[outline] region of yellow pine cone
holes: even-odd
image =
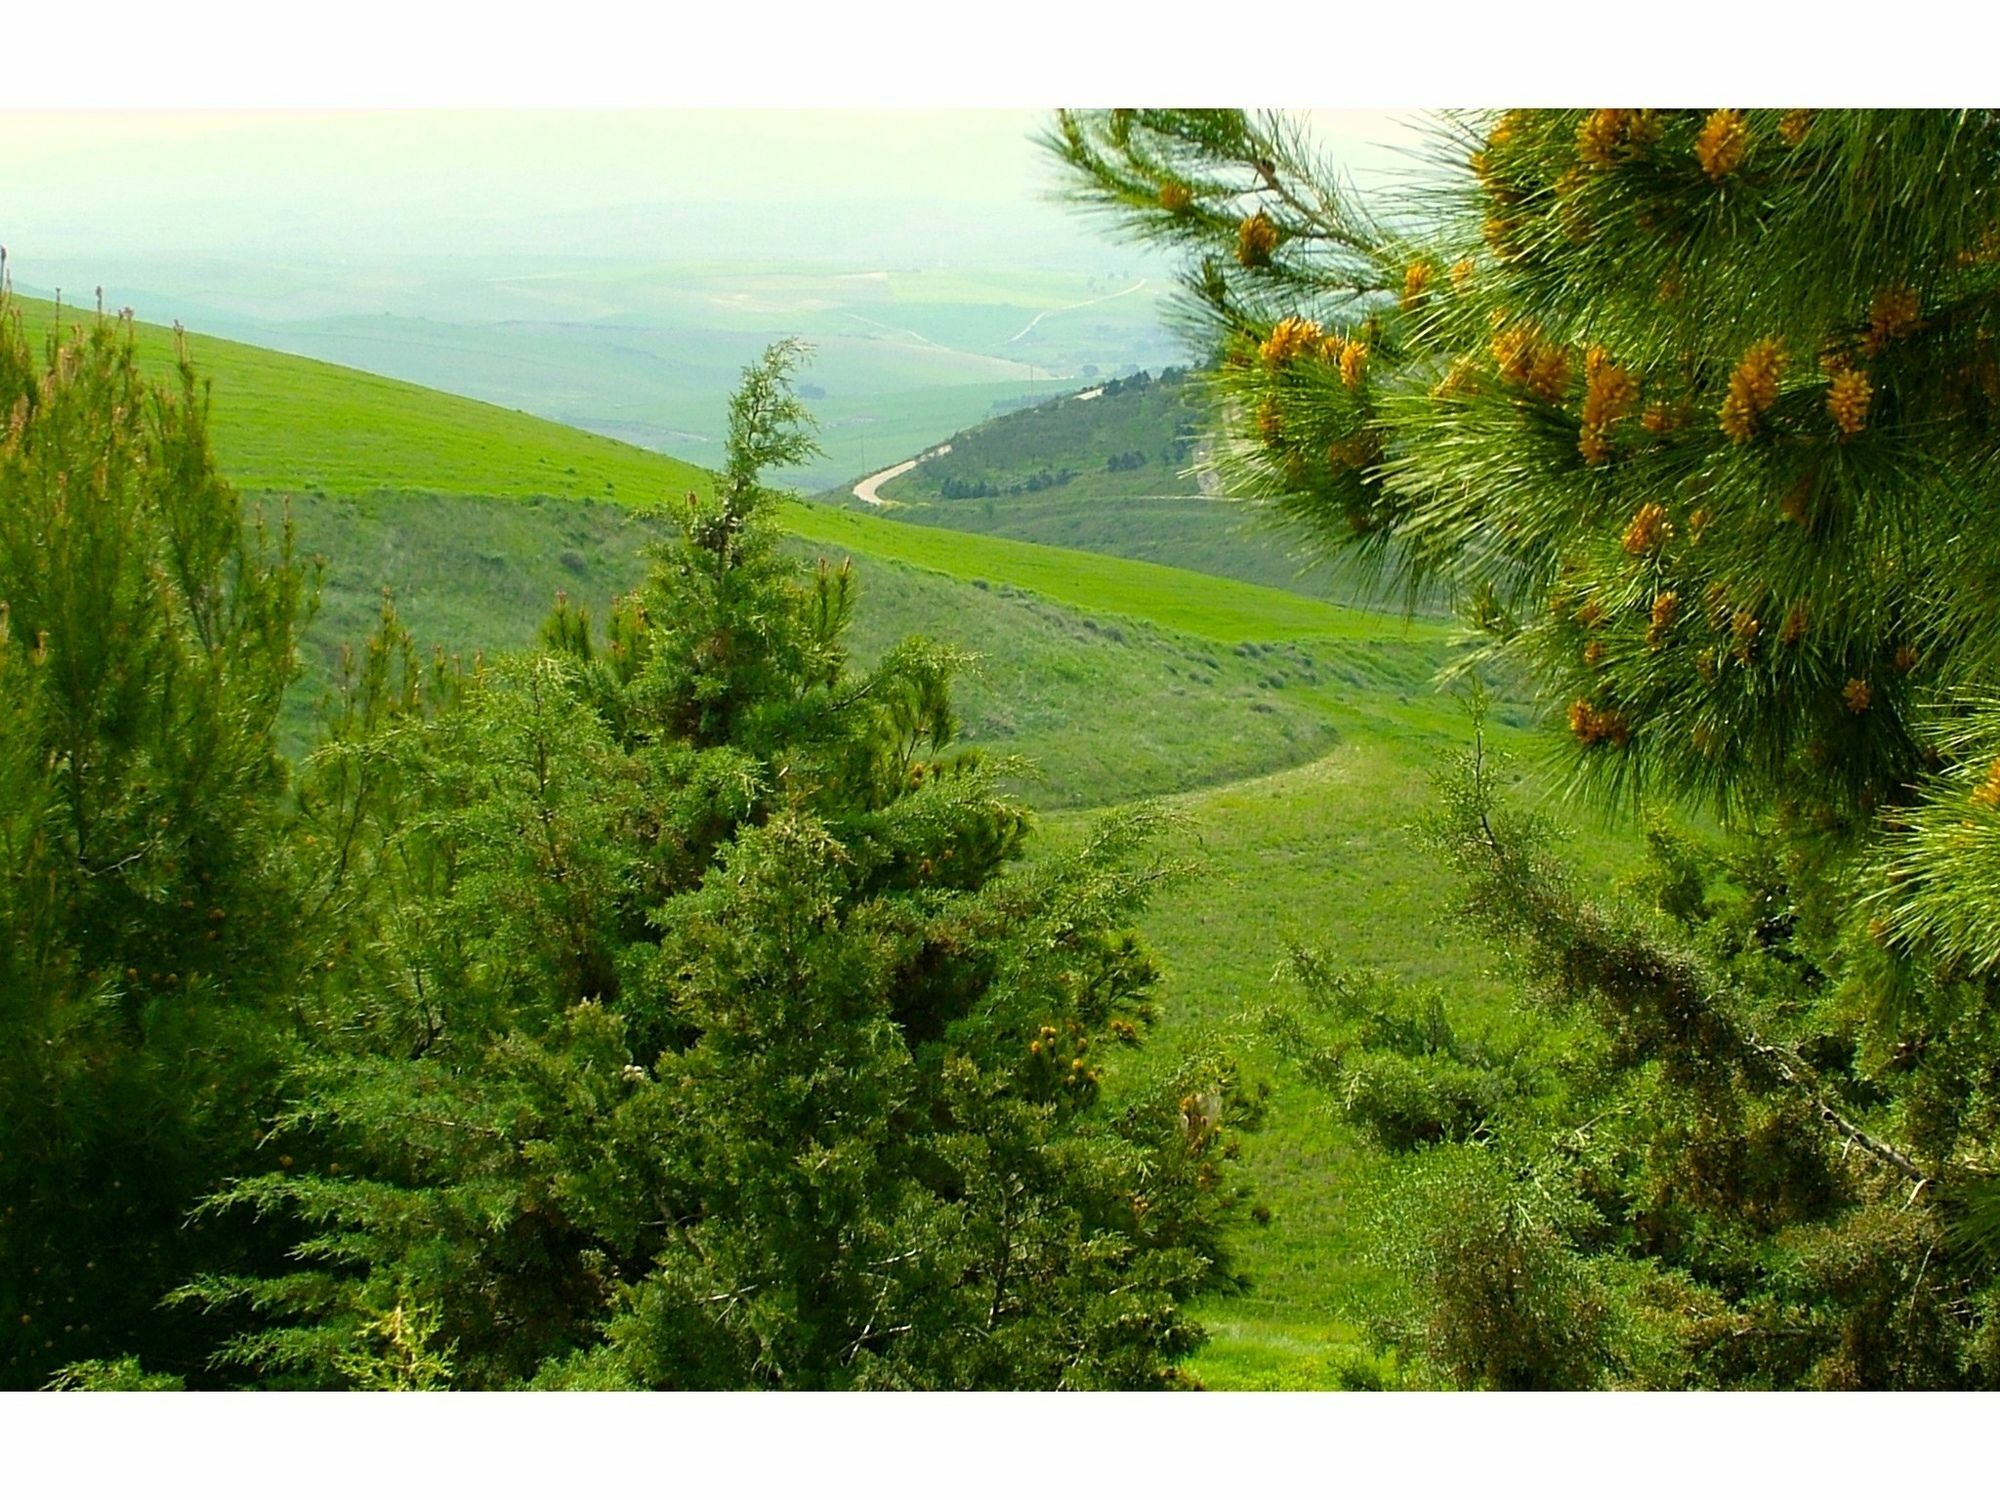
[[[1585,698],[1577,698],[1568,708],[1568,723],[1572,734],[1588,747],[1607,739],[1622,746],[1629,738],[1629,729],[1623,716],[1614,711],[1598,709]]]
[[[1586,387],[1582,410],[1582,428],[1578,446],[1587,463],[1601,463],[1610,453],[1606,430],[1628,414],[1638,397],[1638,384],[1626,370],[1612,363],[1603,346],[1593,346],[1586,354]]]
[[[1558,400],[1569,381],[1568,353],[1560,347],[1544,339],[1533,324],[1516,324],[1503,330],[1492,342],[1492,353],[1502,378],[1510,383],[1523,387],[1544,400]]]
[[[1905,284],[1882,288],[1872,297],[1869,312],[1869,330],[1863,345],[1869,354],[1877,353],[1885,345],[1900,338],[1915,327],[1918,319],[1919,305],[1915,292]]]
[[[1277,228],[1263,211],[1241,220],[1236,254],[1239,261],[1244,267],[1254,269],[1268,266],[1279,241]]]
[[[1736,443],[1747,441],[1754,431],[1757,418],[1776,401],[1780,380],[1790,360],[1780,339],[1770,338],[1751,344],[1731,373],[1728,392],[1719,413],[1721,429]]]
[[[1258,349],[1261,357],[1268,366],[1280,367],[1311,350],[1316,350],[1322,342],[1322,329],[1316,321],[1288,315],[1279,321]]]
[[[1401,304],[1404,311],[1415,311],[1422,303],[1428,285],[1433,275],[1433,268],[1427,261],[1415,261],[1408,266],[1405,273]]]
[[[1970,799],[1974,805],[1990,808],[2000,808],[2000,759],[1996,759],[1989,768],[1986,778],[1973,792]]]
[[[1639,556],[1654,551],[1673,536],[1673,527],[1667,516],[1666,507],[1656,502],[1644,504],[1634,515],[1621,537],[1621,545],[1628,554]]]
[[[1350,390],[1358,388],[1365,375],[1369,352],[1367,344],[1350,341],[1341,352],[1339,364],[1343,384]]]
[[[1872,396],[1872,386],[1866,373],[1860,369],[1848,368],[1834,374],[1827,397],[1828,412],[1844,435],[1853,435],[1865,427]]]
[[[1615,165],[1615,152],[1625,141],[1632,110],[1606,108],[1593,110],[1578,127],[1576,142],[1579,155],[1590,166],[1601,169]]]
[[[1678,614],[1679,602],[1678,594],[1673,591],[1666,591],[1656,596],[1652,603],[1646,641],[1649,649],[1657,651],[1664,643],[1666,636]]]
[[[1712,181],[1720,181],[1735,171],[1742,161],[1748,146],[1748,132],[1741,110],[1716,109],[1708,118],[1695,144],[1695,153],[1705,172]]]

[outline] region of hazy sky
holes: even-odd
[[[749,258],[857,254],[855,221],[866,220],[879,242],[917,257],[1052,254],[1100,238],[1097,228],[1045,201],[1052,173],[1029,138],[1048,118],[1046,111],[748,111],[0,113],[0,233],[24,282],[86,275],[89,258],[260,259],[295,263],[407,255],[704,256],[731,249]],[[1338,160],[1365,171],[1395,159],[1374,143],[1406,143],[1409,129],[1390,114],[1319,112],[1314,123]],[[695,208],[726,210],[705,221]]]

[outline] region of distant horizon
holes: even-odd
[[[18,276],[46,287],[96,277],[92,266],[146,258],[164,267],[239,262],[322,268],[440,257],[673,260],[722,254],[746,261],[866,260],[871,254],[959,264],[1051,262],[1072,266],[1080,256],[1137,256],[1052,200],[1057,176],[1031,138],[1050,119],[1047,110],[177,111],[0,113],[0,236]],[[1400,117],[1380,112],[1304,112],[1333,159],[1360,173],[1387,171],[1415,135]]]
[[[897,459],[1023,398],[1111,372],[1183,362],[1178,336],[1159,314],[1175,280],[1173,259],[1057,202],[1058,169],[1033,138],[1053,117],[1045,110],[733,110],[654,111],[181,111],[0,113],[0,241],[21,292],[135,310],[137,316],[436,387],[697,459],[719,441],[723,398],[746,360],[775,337],[812,340],[827,456],[795,477],[820,486]],[[1324,153],[1359,179],[1395,174],[1415,133],[1404,119],[1380,112],[1319,112],[1307,121]]]

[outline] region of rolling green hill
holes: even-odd
[[[706,484],[705,472],[675,459],[520,413],[375,375],[189,332],[185,347],[197,371],[213,383],[212,434],[221,468],[240,490],[347,497],[393,492],[464,494],[488,497],[647,500]],[[165,376],[173,369],[176,339],[173,330],[141,322],[133,325],[143,365]],[[29,327],[54,325],[58,311],[52,303],[14,298]],[[64,308],[64,322],[93,317]]]
[[[953,435],[917,468],[882,486],[881,497],[909,505],[1015,498],[1076,487],[1098,497],[1201,495],[1199,484],[1184,475],[1194,458],[1203,414],[1187,372],[1169,368],[1156,378],[1144,372],[1001,415]]]
[[[1443,655],[1435,638],[1370,642],[1324,638],[1283,643],[1222,639],[1059,603],[1043,593],[858,552],[861,601],[851,642],[858,659],[872,660],[905,634],[921,633],[976,654],[957,695],[967,742],[1033,763],[1009,781],[1027,801],[1048,808],[1088,807],[1200,787],[1297,763],[1330,749],[1340,737],[1328,707],[1358,687],[1370,698],[1421,697]],[[660,525],[648,512],[598,502],[488,499],[464,495],[406,494],[293,500],[301,549],[326,558],[320,611],[309,634],[307,674],[291,702],[286,735],[294,751],[310,743],[310,707],[326,687],[341,644],[362,640],[376,620],[385,586],[419,643],[461,653],[528,646],[559,589],[602,618],[610,598],[637,585],[645,570],[640,551]],[[1248,610],[1195,617],[1218,627],[1259,622]],[[797,539],[791,545],[808,556],[828,549]]]
[[[708,484],[706,473],[676,459],[521,413],[368,374],[229,341],[187,334],[187,353],[214,388],[213,429],[220,467],[245,494],[345,500],[411,495],[499,499],[606,500],[637,507]],[[1228,643],[1310,636],[1356,640],[1404,637],[1405,626],[1390,617],[1340,608],[1262,586],[1204,582],[1196,589],[1181,570],[997,537],[979,539],[804,502],[785,509],[784,525],[807,543],[837,552],[910,564],[961,579],[1007,583],[1092,612],[1118,615]],[[144,362],[164,374],[172,368],[175,334],[140,322],[135,329]],[[15,299],[30,323],[55,321],[52,303]],[[1414,626],[1415,635],[1437,635],[1435,627]]]
[[[815,351],[804,382],[820,427],[821,457],[775,478],[813,490],[885,462],[1007,408],[1092,384],[1098,371],[1159,364],[1177,348],[1158,316],[1166,282],[1099,271],[922,265],[875,244],[829,245],[824,212],[812,260],[759,261],[754,248],[768,232],[745,204],[736,234],[709,217],[699,235],[707,249],[668,237],[646,253],[562,257],[530,267],[473,252],[442,266],[423,258],[378,264],[364,313],[334,273],[287,266],[232,267],[226,286],[206,278],[174,291],[184,321],[246,342],[372,370],[709,464],[721,450],[726,416],[717,394],[730,388],[742,366],[779,336],[802,336]],[[111,262],[104,273],[124,286],[155,287],[154,269]],[[880,229],[866,209],[851,205],[852,232],[875,242]]]

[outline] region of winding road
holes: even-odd
[[[1133,285],[1117,292],[1075,303],[1059,308],[1049,309],[1039,313],[1021,330],[1006,341],[1009,345],[1025,337],[1047,316],[1075,310],[1126,296],[1138,291],[1147,285],[1147,280],[1143,277]]]
[[[855,485],[852,492],[856,498],[870,505],[879,507],[891,503],[881,498],[877,492],[879,486],[914,469],[921,460],[911,459],[867,477]]]

